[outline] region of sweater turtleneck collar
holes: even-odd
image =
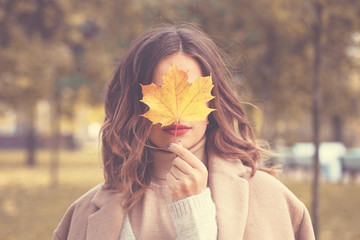
[[[172,165],[172,160],[176,157],[174,153],[160,149],[152,148],[150,152],[152,156],[154,164],[153,178],[161,180],[161,179],[165,180],[166,179],[166,175],[169,171]],[[206,135],[204,135],[197,143],[188,149],[191,152],[207,166],[207,156],[205,151]]]

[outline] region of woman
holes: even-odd
[[[267,154],[257,144],[251,127],[240,104],[228,83],[232,78],[223,61],[215,44],[199,30],[188,27],[166,27],[153,30],[143,35],[135,42],[122,59],[113,79],[108,86],[105,104],[106,118],[101,131],[105,182],[89,191],[71,206],[54,232],[53,239],[224,239],[314,239],[310,218],[306,207],[284,186],[270,174],[271,170],[260,168],[262,156]],[[175,129],[175,124],[164,126],[156,124],[141,116],[148,110],[147,106],[139,101],[143,98],[140,84],[145,85],[152,83],[162,86],[163,77],[171,66],[176,66],[187,74],[190,83],[200,76],[211,76],[213,81],[212,95],[216,97],[206,104],[214,110],[204,121],[187,122],[183,121],[177,123],[181,130]],[[180,142],[173,143],[174,133]]]

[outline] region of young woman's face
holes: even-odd
[[[164,57],[160,60],[155,69],[152,81],[155,85],[162,86],[162,78],[164,74],[166,74],[171,65],[174,65],[186,72],[188,72],[188,81],[191,83],[195,81],[199,76],[202,76],[202,72],[199,63],[193,58],[189,56],[185,55],[181,53],[176,53],[176,54]],[[198,143],[205,133],[207,126],[207,118],[203,121],[196,121],[192,122],[180,121],[178,126],[176,138],[177,141],[180,140],[183,146],[188,149]],[[175,122],[169,126],[164,126],[160,127],[160,124],[153,125],[150,132],[149,139],[152,143],[158,147],[162,148],[166,148],[169,143],[174,142]]]

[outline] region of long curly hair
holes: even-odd
[[[259,169],[265,170],[260,167],[260,163],[264,150],[258,146],[252,128],[249,124],[241,105],[236,95],[232,90],[228,81],[233,78],[220,55],[220,51],[216,44],[201,31],[194,27],[184,26],[173,26],[154,29],[144,34],[131,46],[123,57],[115,73],[106,90],[105,107],[106,117],[100,133],[102,140],[102,149],[105,183],[104,188],[113,191],[120,191],[128,194],[124,205],[128,210],[141,198],[150,182],[153,166],[149,145],[147,140],[149,135],[152,123],[148,120],[138,116],[147,111],[147,106],[139,101],[142,97],[140,83],[145,85],[151,83],[155,67],[162,58],[180,52],[194,58],[199,62],[203,74],[212,76],[214,86],[212,92],[215,97],[210,103],[210,107],[217,109],[209,115],[208,122],[206,148],[211,150],[217,155],[224,158],[239,159],[247,166],[252,167],[252,174]]]

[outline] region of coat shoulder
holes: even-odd
[[[274,197],[274,198],[279,197],[281,197],[287,199],[289,203],[292,203],[292,205],[299,205],[299,207],[303,208],[304,204],[296,197],[294,193],[289,190],[279,179],[263,171],[257,170],[254,176],[248,178],[250,179],[248,179],[250,186],[253,186],[253,189],[259,194],[268,194]]]
[[[311,221],[309,213],[304,203],[296,197],[294,193],[289,190],[279,179],[265,172],[258,170],[253,176],[248,178],[249,186],[250,198],[254,199],[260,205],[264,207],[265,211],[273,216],[279,217],[279,220],[288,218],[292,226],[296,239],[314,239]]]
[[[83,225],[83,226],[77,229],[86,229],[87,220],[88,216],[97,210],[97,208],[92,202],[92,200],[95,196],[102,188],[103,184],[99,184],[91,189],[76,200],[71,205],[67,210],[56,229],[54,230],[53,237],[54,240],[67,239],[70,231],[74,226]],[[82,235],[83,233],[78,232]]]
[[[103,183],[102,183],[100,184],[99,184],[89,190],[77,199],[73,204],[74,205],[80,205],[87,204],[91,203],[91,201],[94,197],[103,187]]]

